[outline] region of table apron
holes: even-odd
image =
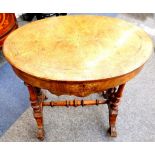
[[[35,87],[42,88],[48,90],[52,93],[59,96],[60,95],[73,95],[81,97],[87,96],[93,93],[103,92],[103,91],[117,86],[125,83],[137,75],[141,70],[143,66],[142,64],[142,66],[131,72],[127,74],[120,76],[117,77],[100,80],[88,81],[61,81],[49,80],[38,78],[21,71],[18,69],[12,66],[13,69],[17,76],[19,77],[25,82]]]

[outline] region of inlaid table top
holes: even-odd
[[[3,49],[4,55],[11,65],[16,74],[24,81],[28,89],[34,117],[36,120],[38,129],[37,133],[37,137],[42,140],[44,139],[43,112],[43,107],[46,106],[76,106],[74,107],[80,106],[106,104],[108,105],[109,113],[109,127],[108,131],[112,137],[117,137],[116,124],[116,120],[118,113],[118,109],[125,85],[125,83],[134,77],[139,73],[143,66],[150,56],[152,52],[153,46],[152,42],[148,35],[141,29],[129,23],[122,20],[110,17],[81,15],[83,16],[68,16],[49,18],[31,23],[16,30],[8,36],[4,44]],[[80,97],[84,97],[90,94],[101,92],[104,99],[100,100],[77,100],[53,101],[47,102],[44,94],[42,94],[42,88],[47,90],[56,95],[74,95]]]
[[[35,77],[42,78],[47,80],[78,81],[84,81],[106,79],[123,75],[133,71],[143,65],[148,59],[152,53],[153,45],[149,36],[141,29],[134,25],[122,20],[110,17],[85,15],[73,16],[54,17],[30,23],[18,29],[11,33],[4,43],[3,50],[5,56],[11,65],[25,73],[26,73]]]

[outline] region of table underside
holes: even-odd
[[[33,109],[34,117],[37,123],[38,129],[37,135],[38,139],[43,140],[44,138],[43,116],[43,107],[46,106],[67,106],[65,107],[74,106],[74,107],[81,106],[89,106],[94,105],[107,104],[109,109],[109,127],[108,131],[112,137],[116,137],[117,136],[116,127],[116,120],[118,112],[118,107],[120,103],[120,100],[122,96],[125,83],[138,74],[143,67],[143,64],[142,66],[131,72],[127,74],[117,77],[109,79],[104,79],[96,81],[97,80],[91,81],[61,81],[49,80],[38,78],[23,72],[13,66],[12,67],[17,76],[21,78],[23,80],[27,87],[29,92],[31,105]],[[75,100],[57,101],[53,102],[53,101],[48,102],[46,101],[46,97],[41,91],[41,89],[45,89],[56,95],[74,95],[80,97],[84,97],[93,93],[97,93],[102,92],[103,100]]]
[[[29,91],[31,105],[33,109],[34,118],[35,118],[38,128],[38,130],[37,135],[38,139],[42,140],[44,139],[44,135],[43,116],[43,107],[46,106],[52,106],[50,107],[57,106],[67,106],[65,107],[74,106],[74,107],[81,106],[86,106],[103,104],[107,104],[109,109],[109,126],[108,133],[110,133],[110,136],[115,137],[117,136],[116,127],[116,120],[118,113],[118,106],[119,106],[125,84],[123,84],[117,87],[111,88],[102,92],[103,98],[105,99],[101,100],[74,100],[58,101],[52,102],[54,101],[48,102],[44,101],[48,98],[41,92],[41,89],[37,87],[33,87],[33,86],[26,83],[25,84]]]
[[[84,97],[89,95],[93,93],[104,92],[102,91],[106,90],[110,88],[113,88],[120,85],[125,83],[134,77],[140,72],[143,67],[143,65],[141,66],[135,70],[127,74],[112,78],[98,80],[90,81],[63,81],[49,80],[38,78],[23,72],[16,68],[12,66],[13,69],[17,75],[19,77],[26,83],[27,83],[35,87],[45,89],[58,96],[61,95],[74,95],[80,97]]]

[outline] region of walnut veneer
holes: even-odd
[[[130,23],[116,18],[99,16],[82,15],[80,16],[74,16],[54,17],[30,23],[20,28],[9,35],[4,44],[3,51],[6,58],[11,65],[16,74],[25,82],[28,88],[30,95],[31,104],[34,111],[34,116],[38,126],[38,138],[43,139],[44,137],[43,120],[43,112],[42,110],[43,106],[80,106],[104,104],[108,104],[109,110],[109,124],[110,126],[109,131],[111,136],[116,136],[116,119],[118,111],[118,108],[125,84],[128,81],[138,74],[152,53],[153,45],[149,36],[140,28]],[[57,95],[63,95],[65,94],[83,97],[96,92],[103,92],[103,100],[91,100],[85,101],[81,100],[49,102],[45,102],[45,97],[41,92],[40,88],[44,88]]]

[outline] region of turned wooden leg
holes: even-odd
[[[112,88],[108,90],[107,91],[105,94],[102,95],[107,98],[107,102],[109,110],[109,127],[108,132],[109,132],[111,137],[115,137],[117,136],[116,125],[116,121],[118,113],[118,109],[120,102],[123,92],[123,91],[125,84],[123,84],[119,86],[117,90],[115,89],[117,88]]]
[[[42,140],[44,139],[44,135],[43,120],[43,112],[42,103],[45,97],[41,92],[40,88],[37,88],[32,86],[28,84],[26,84],[29,92],[31,104],[31,106],[33,109],[33,114],[35,119],[37,123],[38,128],[37,135],[38,139]]]

